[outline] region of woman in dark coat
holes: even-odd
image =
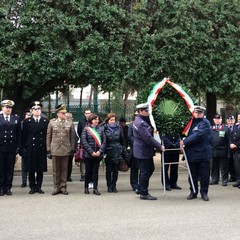
[[[118,168],[120,160],[124,159],[125,156],[126,158],[126,151],[123,132],[121,127],[116,121],[116,115],[113,113],[109,113],[106,118],[105,121],[104,131],[106,136],[106,160],[105,158],[106,166],[106,180],[107,182],[108,192],[112,192],[116,193],[117,191],[116,185],[118,178]]]
[[[100,162],[103,158],[104,153],[106,144],[106,138],[102,128],[98,126],[99,124],[99,120],[100,120],[98,115],[94,113],[92,113],[89,117],[87,126],[83,129],[81,137],[81,143],[84,150],[83,155],[84,153],[85,171],[85,187],[84,192],[85,194],[89,194],[88,184],[92,181],[93,181],[93,189],[94,187],[93,193],[96,195],[100,195],[100,192],[98,190],[98,174],[99,166]]]

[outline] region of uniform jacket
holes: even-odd
[[[75,130],[72,121],[60,120],[57,118],[53,118],[55,119],[50,120],[47,130],[47,151],[50,151],[53,156],[67,156],[71,155],[74,151],[75,143]]]
[[[46,143],[46,139],[47,129],[49,121],[46,117],[41,117],[39,122],[37,124],[35,121],[33,117],[26,119],[23,121],[22,138],[22,142],[21,146],[26,151],[25,155],[27,163],[27,171],[30,172],[46,172],[47,170]]]
[[[194,162],[209,161],[212,157],[210,141],[211,135],[211,127],[209,121],[205,118],[194,118],[188,135],[183,141],[185,146],[185,151],[187,156],[187,160],[190,162]]]
[[[116,163],[123,159],[127,160],[127,154],[125,144],[125,140],[123,131],[120,125],[116,125],[115,131],[111,131],[107,126],[107,123],[104,127],[104,131],[106,136],[106,150],[105,152],[107,156],[106,155],[106,159]]]
[[[163,137],[163,144],[165,147],[165,149],[178,149],[180,148],[180,136],[176,134],[168,134]],[[170,160],[180,159],[179,158],[180,150],[173,150],[167,151],[167,150],[164,152],[164,156]]]
[[[212,151],[212,156],[215,157],[226,157],[230,156],[230,130],[227,126],[221,125],[217,126],[213,126],[212,129],[211,143]]]
[[[158,141],[154,139],[153,134],[153,129],[151,125],[144,120],[142,119],[140,115],[138,115],[135,119],[134,123],[133,124],[133,134],[134,138],[133,145],[133,154],[135,158],[144,159],[148,159],[153,157],[155,153],[154,147],[155,148],[160,151],[161,149],[161,145]]]
[[[232,133],[231,131],[230,143],[232,143],[236,145],[237,147],[238,148],[232,151],[235,152],[240,153],[240,125],[234,125],[233,128]]]
[[[94,152],[100,151],[101,155],[100,154],[100,158],[103,158],[104,153],[106,145],[106,138],[103,129],[104,128],[98,127],[95,128],[101,138],[101,146],[99,147],[93,137],[88,130],[84,126],[81,137],[81,143],[84,150],[83,155],[84,153],[84,158],[93,158],[91,154]],[[89,125],[88,127],[90,127]]]
[[[21,126],[20,117],[16,115],[11,115],[10,118],[10,122],[8,123],[5,119],[3,114],[0,114],[0,151],[3,152],[15,152],[18,147],[19,149],[20,138]]]

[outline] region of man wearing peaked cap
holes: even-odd
[[[211,176],[211,180],[210,185],[214,185],[219,183],[220,177],[220,172],[221,170],[222,186],[227,186],[228,178],[228,157],[230,153],[229,149],[230,141],[230,131],[228,127],[222,124],[222,119],[221,115],[217,114],[215,114],[213,119],[214,123],[212,127],[211,148],[212,146],[212,163]]]
[[[191,126],[188,135],[184,140],[180,141],[180,146],[184,147],[192,176],[193,182],[196,191],[195,193],[189,178],[190,188],[190,193],[187,199],[190,200],[197,198],[198,190],[198,181],[200,178],[200,192],[201,196],[204,201],[209,201],[208,195],[210,168],[210,160],[212,157],[210,142],[211,134],[211,126],[209,121],[205,117],[204,119],[204,114],[205,108],[200,106],[195,106],[193,113],[193,118]]]
[[[14,101],[10,100],[4,100],[1,102],[1,106],[4,107],[8,107],[12,108],[15,104]]]
[[[12,114],[12,107],[14,106],[14,102],[11,100],[4,100],[1,102],[2,108],[2,112],[0,115],[0,196],[7,195],[12,195],[11,191],[13,178],[14,168],[16,153],[18,152],[20,135],[21,128],[20,121],[20,117]]]
[[[235,120],[235,117],[232,115],[228,115],[227,118],[229,120]]]
[[[37,101],[35,101],[31,103],[30,106],[31,110],[33,108],[40,108],[38,107],[42,108],[42,106],[41,102]]]
[[[194,106],[194,112],[198,112],[201,113],[205,111],[207,109],[205,107],[201,106]]]
[[[137,109],[147,109],[148,111],[149,107],[149,103],[145,102],[147,103],[142,103],[137,105],[136,108]]]
[[[165,148],[158,141],[154,139],[153,134],[153,128],[150,122],[148,109],[149,105],[147,103],[143,103],[136,106],[138,113],[133,124],[133,134],[134,138],[133,145],[133,155],[138,161],[141,174],[140,173],[139,186],[138,193],[140,193],[140,199],[145,200],[157,200],[157,198],[150,195],[148,191],[149,182],[150,178],[153,173],[155,169],[153,159],[155,152],[154,148],[160,151],[164,151]]]
[[[55,109],[55,112],[58,113],[58,112],[62,113],[66,113],[67,112],[66,107],[64,104],[62,104],[58,105]]]
[[[66,121],[66,109],[65,105],[61,104],[62,105],[57,106],[55,110],[57,114],[57,118],[50,120],[47,131],[47,150],[49,155],[52,155],[53,173],[54,190],[51,195],[56,195],[60,193],[65,194],[63,195],[68,195],[66,181],[67,183],[68,162],[69,156],[73,154],[75,146],[75,131],[74,126],[72,121]]]
[[[29,185],[30,189],[29,194],[33,194],[36,192],[43,194],[44,192],[42,189],[43,176],[43,172],[47,172],[47,164],[46,137],[48,124],[49,122],[47,118],[41,116],[41,110],[42,104],[38,101],[33,101],[30,105],[32,116],[28,118],[23,121],[22,135],[21,152],[25,153],[24,157],[26,158],[27,167],[27,171],[29,176]]]

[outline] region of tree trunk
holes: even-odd
[[[216,113],[217,102],[216,95],[212,93],[208,93],[206,94],[207,104],[207,117],[206,115],[207,119],[211,122],[212,125],[213,123],[213,118]]]

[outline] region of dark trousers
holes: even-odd
[[[232,153],[229,159],[228,157],[228,165],[230,178],[234,180],[236,179],[235,171],[234,162],[233,155]]]
[[[130,175],[130,184],[133,190],[135,190],[139,188],[139,183],[140,173],[138,159],[137,159],[133,157],[131,162]]]
[[[234,162],[235,174],[236,178],[236,182],[240,184],[240,153],[234,152],[233,155]]]
[[[210,162],[208,161],[205,161],[201,162],[189,162],[189,165],[192,177],[196,192],[195,194],[197,195],[198,193],[198,179],[200,182],[200,191],[201,195],[206,194],[208,194],[209,183],[210,171]],[[191,183],[190,179],[189,177],[190,190],[193,194],[193,189]]]
[[[179,161],[179,155],[173,157],[169,156],[166,155],[164,159],[164,163],[165,163],[164,167],[165,177],[165,182],[166,186],[175,187],[177,185],[178,175],[178,164],[177,164]],[[162,184],[163,182],[163,173],[162,175]],[[168,163],[174,163],[172,164],[166,164]]]
[[[14,172],[15,158],[16,156],[15,151],[13,152],[0,152],[0,190],[6,191],[11,189],[12,187],[13,176]]]
[[[73,156],[74,155],[69,155],[68,164],[68,171],[67,178],[68,180],[71,176],[72,172],[72,170]]]
[[[26,157],[22,156],[21,163],[21,167],[22,179],[22,183],[27,183],[27,168]]]
[[[43,180],[43,172],[36,172],[36,175],[35,172],[29,172],[29,185],[30,189],[31,189],[35,190],[34,189],[38,190],[41,189],[42,184]]]
[[[140,173],[141,171],[139,186],[139,190],[142,196],[143,195],[147,195],[148,193],[149,180],[155,169],[154,162],[153,163],[153,158],[150,158],[146,159],[138,159],[139,163]]]
[[[219,181],[220,171],[221,171],[222,184],[223,183],[227,183],[228,181],[228,158],[226,157],[213,157],[212,161],[212,165],[211,176],[213,182],[217,183]]]
[[[106,159],[106,175],[107,187],[110,188],[115,188],[116,186],[116,185],[118,178],[118,163],[116,162],[111,161],[110,159]]]
[[[98,185],[98,176],[99,166],[101,159],[97,158],[87,158],[84,160],[85,164],[85,188],[88,188],[88,184],[91,182],[93,182],[93,185],[94,189],[97,189]]]

